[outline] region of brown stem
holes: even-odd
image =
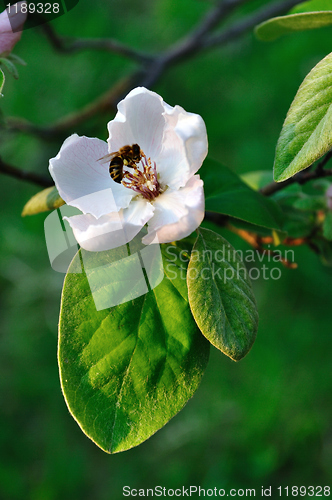
[[[50,139],[57,138],[69,130],[73,130],[82,123],[99,114],[105,113],[114,114],[116,110],[116,105],[120,97],[132,86],[134,74],[119,81],[118,83],[95,100],[78,111],[70,113],[48,126],[38,126],[24,119],[12,117],[7,118],[7,125],[10,130],[18,131],[36,135],[44,139]]]
[[[233,40],[249,30],[258,23],[267,19],[273,15],[277,15],[286,11],[291,7],[302,2],[293,0],[280,1],[267,6],[243,20],[234,23],[222,33],[215,35],[208,34],[234,10],[248,0],[224,0],[217,3],[206,15],[196,28],[183,39],[172,46],[162,54],[155,56],[148,55],[127,47],[114,40],[102,39],[87,40],[81,39],[70,39],[59,36],[49,23],[42,24],[42,28],[54,48],[62,52],[70,52],[90,48],[107,50],[121,54],[134,59],[141,63],[141,68],[96,99],[93,103],[89,104],[82,109],[67,116],[46,127],[36,125],[19,118],[11,118],[6,122],[11,130],[29,133],[48,139],[59,136],[64,132],[75,127],[86,120],[104,111],[114,111],[117,103],[133,86],[144,86],[150,88],[157,82],[168,67],[197,54],[201,50]]]
[[[136,50],[121,43],[113,39],[102,39],[98,38],[90,39],[67,37],[63,37],[56,33],[53,27],[50,23],[44,23],[41,27],[53,48],[62,53],[74,53],[83,50],[102,50],[118,54],[145,64],[151,61],[152,56],[143,52]]]
[[[46,188],[51,186],[54,184],[51,178],[48,178],[40,175],[33,172],[24,171],[6,163],[0,158],[0,172],[6,175],[22,180],[33,183]]]
[[[257,25],[271,18],[287,12],[293,7],[302,2],[297,0],[286,0],[282,2],[278,1],[264,7],[243,19],[237,22],[236,22],[224,31],[218,34],[212,35],[205,40],[202,48],[207,48],[227,43],[237,38],[246,32],[253,29]]]
[[[288,261],[288,260],[280,256],[280,254],[271,249],[267,249],[263,247],[263,243],[267,243],[267,239],[261,237],[255,233],[250,232],[236,227],[229,223],[227,223],[226,226],[229,230],[240,237],[245,241],[251,245],[254,249],[262,255],[267,256],[276,257],[280,258],[280,262],[286,267],[291,269],[295,269],[299,266],[296,263]],[[287,238],[281,243],[291,245],[299,245],[298,238],[294,244],[292,238]],[[307,241],[303,239],[301,244],[307,243]],[[270,237],[269,240],[270,243]]]
[[[313,180],[332,176],[332,169],[323,170],[323,167],[318,166],[316,169],[317,170],[300,172],[293,177],[284,181],[279,183],[273,182],[263,187],[260,191],[264,196],[269,196],[281,190],[290,185],[297,183],[301,184],[301,185]],[[331,159],[331,155],[329,152],[330,157]]]

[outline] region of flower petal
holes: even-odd
[[[143,199],[133,200],[127,209],[122,210],[105,215],[97,219],[89,214],[76,216],[65,218],[73,229],[74,235],[81,247],[88,251],[102,251],[112,249],[124,245],[133,239],[152,216],[154,212],[154,207]]]
[[[165,243],[179,240],[191,234],[201,223],[204,217],[204,199],[203,182],[198,175],[194,175],[187,183],[185,187],[175,191],[168,190],[157,198],[154,203],[155,214],[148,224],[148,233],[142,240],[144,244],[149,244],[157,235],[159,243]]]
[[[153,159],[159,155],[162,145],[165,124],[163,100],[158,94],[142,87],[138,87],[130,92],[118,105],[118,111],[114,119],[108,123],[109,136],[108,143],[110,152],[118,151],[122,147],[126,145],[138,144],[147,156]]]
[[[60,195],[68,205],[77,207],[84,213],[89,213],[98,218],[108,213],[117,211],[122,208],[126,208],[135,194],[133,191],[113,181],[110,176],[109,171],[109,162],[101,163],[97,160],[108,154],[107,145],[105,142],[95,138],[79,137],[76,133],[65,140],[57,156],[51,159],[49,169]]]
[[[7,9],[0,14],[0,55],[8,55],[12,50],[16,43],[20,40],[22,32],[23,25],[27,17],[27,13],[22,13],[21,8],[22,4],[26,4],[26,2],[19,2],[11,6],[8,13]]]
[[[208,148],[208,142],[205,124],[200,115],[187,112],[180,106],[171,107],[164,102],[165,115],[167,126],[165,130],[163,141],[163,148],[159,157],[155,159],[162,184],[167,185],[172,188],[178,188],[186,185],[191,176],[194,175],[201,166],[207,154]]]

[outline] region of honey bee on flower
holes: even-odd
[[[111,249],[131,241],[146,224],[147,233],[142,240],[146,245],[156,240],[161,244],[185,238],[200,225],[204,216],[204,199],[203,182],[196,173],[206,157],[208,146],[205,124],[199,115],[187,112],[179,106],[171,107],[155,92],[140,87],[131,91],[118,105],[118,111],[114,119],[108,123],[108,148],[105,142],[95,138],[80,137],[74,134],[65,141],[56,157],[50,160],[50,171],[60,195],[67,204],[79,208],[83,214],[67,218],[79,244],[88,251],[99,251]]]

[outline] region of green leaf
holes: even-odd
[[[0,64],[4,66],[15,79],[18,79],[19,76],[16,67],[9,59],[5,58],[0,58]]]
[[[283,213],[284,219],[284,224],[283,229],[287,232],[289,237],[298,238],[309,236],[314,230],[316,223],[316,213],[313,209],[317,207],[316,200],[312,203],[307,198],[312,197],[303,192],[303,186],[297,184],[293,184],[274,194],[274,198],[277,199],[279,206]],[[324,210],[326,207],[326,202],[324,202]]]
[[[278,141],[274,166],[274,179],[278,182],[286,180],[310,165],[331,149],[332,143],[332,52],[318,63],[307,76],[301,85],[288,112]]]
[[[23,66],[26,66],[27,64],[24,60],[15,54],[11,53],[7,56],[7,60],[8,59],[15,64],[19,64]]]
[[[43,212],[52,210],[60,207],[66,203],[63,200],[60,196],[55,186],[45,189],[35,195],[28,201],[24,207],[22,212],[22,216],[33,215]]]
[[[276,17],[262,23],[255,28],[255,34],[257,38],[263,41],[273,41],[286,34],[301,31],[316,29],[332,25],[332,11],[322,11],[320,12],[311,12],[295,14],[292,14],[285,16]]]
[[[332,267],[332,242],[320,237],[316,237],[318,238],[313,238],[310,240],[312,247],[319,255],[322,263],[326,266]]]
[[[247,354],[255,340],[258,324],[258,312],[248,272],[234,248],[222,237],[212,231],[200,228],[198,237],[193,249],[188,269],[187,278],[190,307],[197,324],[205,337],[216,347],[233,360],[239,360]]]
[[[326,239],[330,241],[332,241],[332,211],[328,211],[326,214],[323,225],[323,234]]]
[[[285,230],[291,238],[297,238],[306,237],[311,235],[315,227],[316,219],[315,215],[311,212],[305,212],[297,209],[293,206],[287,206],[286,204],[282,208],[284,212],[285,216]]]
[[[206,159],[200,170],[200,174],[204,182],[206,210],[228,215],[251,223],[256,225],[279,230],[282,228],[282,215],[276,203],[272,200],[265,197],[252,189],[235,174],[226,167],[211,159]]]
[[[303,192],[294,203],[294,207],[300,210],[305,211],[313,211],[324,210],[326,207],[326,201],[325,196],[321,195],[308,195],[304,193]]]
[[[3,97],[2,91],[4,86],[5,80],[5,76],[2,70],[0,68],[0,97]]]
[[[125,247],[107,252],[89,253],[80,251],[73,261],[64,282],[59,327],[59,362],[62,388],[69,410],[84,432],[103,450],[110,453],[120,452],[138,445],[147,439],[170,420],[196,391],[208,361],[209,344],[201,334],[191,314],[187,295],[185,262],[179,258],[179,250],[173,246],[166,259],[168,245],[163,248],[165,277],[158,286],[139,297],[114,307],[97,311],[90,288],[86,272],[98,275],[93,288],[95,297],[107,299],[108,294],[121,293],[120,284],[108,279],[105,269],[114,258],[114,252],[127,258],[121,262],[121,272],[130,271],[128,256],[124,251]],[[85,271],[80,274],[73,274],[80,266],[80,258],[85,264]],[[137,254],[133,253],[130,258],[137,258]]]
[[[321,178],[323,179],[318,179],[314,181],[311,183],[312,187],[316,190],[324,193],[325,194],[327,189],[331,186],[331,181],[327,179]]]
[[[242,175],[241,174],[241,179],[252,189],[256,191],[258,191],[266,185],[272,182],[273,180],[273,173],[270,169],[266,171],[256,171],[248,172]]]
[[[299,4],[292,8],[290,12],[290,14],[305,12],[326,11],[332,11],[332,0],[311,0]]]

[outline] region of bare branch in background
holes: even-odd
[[[276,15],[286,12],[294,5],[302,2],[298,0],[286,0],[269,5],[242,20],[235,22],[221,33],[214,35],[208,34],[215,28],[231,13],[248,0],[224,0],[219,2],[209,10],[200,23],[183,39],[174,44],[163,53],[153,56],[130,48],[112,39],[74,39],[58,35],[50,24],[47,23],[41,26],[50,42],[56,50],[66,53],[74,52],[85,49],[91,49],[106,50],[123,55],[137,61],[141,67],[133,72],[130,76],[122,80],[95,100],[79,110],[70,114],[47,126],[38,126],[20,118],[11,118],[7,119],[7,125],[10,130],[34,134],[44,139],[51,139],[56,138],[96,115],[106,112],[108,113],[116,111],[116,104],[135,86],[143,86],[150,88],[158,81],[168,67],[195,55],[200,51],[235,39],[252,29],[256,24]]]
[[[47,126],[39,126],[20,118],[8,118],[7,126],[10,130],[28,133],[47,139],[57,138],[98,114],[115,112],[117,103],[129,90],[138,85],[143,85],[149,88],[156,83],[168,67],[195,55],[200,51],[234,40],[253,28],[257,24],[272,17],[286,12],[295,5],[302,2],[297,0],[284,0],[266,6],[241,20],[236,21],[220,33],[214,35],[210,33],[234,11],[248,0],[222,0],[210,9],[198,25],[186,37],[174,44],[163,53],[153,56],[128,47],[113,39],[74,39],[58,35],[51,25],[47,23],[41,26],[49,41],[56,50],[66,53],[76,52],[85,49],[105,50],[119,54],[132,59],[141,64],[140,68],[136,69],[132,74],[118,82],[93,102],[88,104],[81,109],[66,116]],[[33,173],[25,172],[6,164],[0,160],[0,172],[24,180],[46,187],[53,185],[50,180]],[[262,190],[263,194],[269,195],[285,186],[284,182],[276,187],[274,183]],[[327,171],[323,171],[323,175],[317,175],[322,172],[310,173],[315,178],[329,175]],[[299,181],[291,179],[289,183]]]
[[[58,51],[64,53],[72,53],[84,50],[103,50],[119,54],[137,61],[144,64],[154,62],[157,57],[129,47],[114,39],[101,39],[99,38],[89,39],[61,36],[56,32],[51,24],[45,22],[41,27],[53,47]],[[196,28],[187,36],[166,52],[171,59],[175,59],[178,53],[182,55],[195,50],[200,44],[207,33],[213,29],[234,10],[242,4],[249,0],[222,0],[210,10]]]
[[[116,112],[116,106],[119,100],[129,87],[133,86],[134,79],[138,76],[134,74],[124,78],[118,82],[109,90],[100,96],[94,101],[76,112],[71,113],[65,116],[48,126],[38,126],[24,119],[12,117],[7,119],[7,125],[10,130],[28,133],[36,135],[44,139],[50,139],[57,138],[62,135],[68,130],[73,129],[92,117],[105,112],[112,114]]]
[[[6,163],[0,158],[0,173],[22,180],[33,183],[46,188],[51,186],[54,184],[52,179],[40,175],[33,172],[27,172],[10,165]]]
[[[202,48],[209,48],[227,43],[237,38],[248,31],[251,30],[257,25],[271,18],[288,12],[293,7],[303,2],[296,0],[285,0],[281,2],[278,1],[268,5],[241,20],[236,22],[220,33],[207,37],[203,44]]]
[[[198,52],[204,44],[204,41],[209,32],[211,31],[238,7],[249,0],[225,0],[218,3],[209,11],[197,27],[192,30],[192,32],[183,39],[177,42],[166,51],[160,58],[163,59],[165,65],[173,64]]]
[[[89,39],[68,37],[57,34],[52,25],[48,23],[44,23],[41,27],[53,47],[58,51],[64,53],[74,53],[83,50],[101,50],[115,53],[134,60],[141,63],[147,63],[152,60],[152,56],[139,51],[125,45],[113,39],[103,39],[97,38]]]
[[[147,71],[148,76],[141,84],[149,88],[156,83],[166,68],[195,55],[201,51],[225,44],[234,40],[252,29],[258,24],[270,18],[287,12],[290,8],[302,2],[298,0],[289,0],[279,1],[264,7],[243,19],[236,21],[223,31],[217,34],[210,34],[208,32],[228,16],[234,9],[242,4],[246,0],[228,0],[230,1],[221,2],[213,9],[206,16],[199,27],[183,40],[177,43],[163,54],[156,58]]]

